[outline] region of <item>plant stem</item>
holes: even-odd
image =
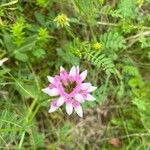
[[[20,142],[19,143],[18,149],[21,150],[22,145],[24,140],[25,134],[26,131],[23,131]]]
[[[67,28],[65,28],[67,32],[68,32],[71,37],[75,39],[76,38],[73,32],[71,32],[71,30],[66,27]]]

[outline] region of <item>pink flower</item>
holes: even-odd
[[[81,106],[81,102],[82,103],[86,101],[94,101],[95,99],[90,93],[97,89],[96,88],[96,87],[91,85],[91,83],[87,82],[88,83],[83,83],[87,75],[87,70],[83,71],[80,75],[79,71],[79,67],[77,66],[78,67],[73,66],[70,71],[69,73],[62,67],[60,67],[60,75],[55,75],[57,76],[53,77],[48,76],[48,81],[50,82],[49,86],[43,89],[42,90],[42,91],[50,96],[55,96],[55,98],[52,102],[51,106],[49,110],[49,113],[53,112],[58,109],[58,108],[64,104],[66,104],[66,112],[70,115],[72,114],[73,110],[74,109],[79,116],[82,117],[83,115],[83,111]]]

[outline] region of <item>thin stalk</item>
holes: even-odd
[[[24,140],[25,134],[26,131],[23,131],[20,142],[19,143],[18,149],[20,150],[22,146]]]
[[[104,84],[104,89],[102,95],[100,99],[100,101],[103,99],[106,92],[107,87],[109,82],[110,75],[108,75],[106,79],[105,86]]]
[[[75,39],[76,38],[73,32],[71,32],[71,30],[66,27],[67,28],[65,28],[67,32],[68,32],[71,37]]]

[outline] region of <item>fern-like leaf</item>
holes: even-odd
[[[119,6],[119,10],[118,10],[124,19],[129,20],[135,17],[136,4],[136,0],[121,0]]]
[[[100,14],[103,15],[108,15],[113,17],[120,18],[122,17],[119,11],[117,10],[113,10],[111,6],[110,5],[106,5],[103,7],[102,8],[100,11]]]
[[[127,47],[125,45],[126,42],[124,38],[123,39],[123,35],[122,37],[118,32],[108,32],[100,36],[100,41],[102,42],[106,49],[109,49],[117,51],[122,48],[123,48]]]
[[[125,67],[124,65],[123,72],[123,73],[133,76],[140,76],[138,69],[135,67],[130,65],[126,65]]]
[[[97,52],[93,51],[91,52],[87,52],[85,56],[86,59],[94,65],[99,68],[100,68],[102,67],[104,71],[105,69],[107,75],[108,74],[114,73],[114,65],[111,59],[107,57],[106,56],[105,54],[101,54],[101,52],[99,51]]]

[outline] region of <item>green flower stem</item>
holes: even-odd
[[[31,116],[29,121],[32,121],[35,116],[37,113],[41,105],[42,104],[38,104],[34,111],[33,112]]]
[[[71,37],[75,39],[76,38],[74,34],[69,28],[65,27],[66,31],[68,32]]]

